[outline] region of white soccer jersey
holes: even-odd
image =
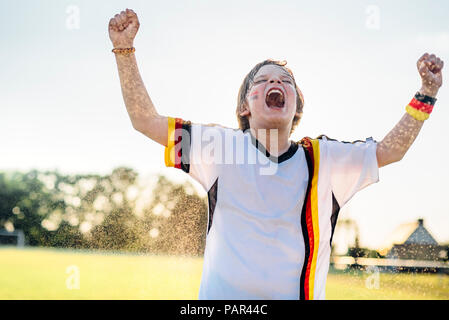
[[[177,119],[169,118],[169,139],[165,154],[166,165],[180,168],[201,184],[208,193],[209,213],[203,270],[199,295],[200,299],[325,299],[325,286],[329,265],[332,236],[340,208],[347,203],[356,192],[378,181],[378,167],[376,155],[376,143],[372,138],[352,143],[335,141],[324,136],[315,139],[305,138],[298,142],[291,142],[290,148],[278,157],[272,157],[249,131],[196,124]]]

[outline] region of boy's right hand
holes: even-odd
[[[133,42],[140,25],[138,18],[135,12],[130,9],[126,9],[126,11],[122,11],[120,14],[116,14],[109,22],[109,36],[114,48],[124,48],[133,47]]]

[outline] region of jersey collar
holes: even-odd
[[[267,151],[263,144],[258,141],[256,137],[253,136],[251,132],[249,132],[252,144],[261,152],[268,158],[272,161],[276,163],[281,163],[291,158],[296,152],[298,148],[298,144],[292,141],[290,141],[291,143],[289,149],[279,156],[277,157],[273,155],[270,154],[268,150]]]

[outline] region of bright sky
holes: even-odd
[[[159,113],[201,123],[216,123],[236,128],[235,109],[238,89],[244,77],[255,64],[267,58],[286,59],[304,94],[306,103],[303,118],[292,139],[323,134],[341,140],[357,140],[372,136],[379,142],[404,114],[405,106],[421,85],[415,62],[425,52],[434,52],[449,64],[449,1],[318,1],[201,1],[24,1],[2,0],[0,6],[0,36],[2,40],[0,82],[0,170],[57,169],[66,173],[108,172],[120,165],[132,167],[143,176],[160,172],[177,179],[187,178],[182,171],[164,168],[162,147],[132,129],[122,98],[115,61],[107,31],[108,19],[127,7],[138,13],[141,24],[135,43],[140,70],[149,93]],[[448,153],[449,85],[445,83],[439,93],[437,105],[414,144],[401,162],[380,169],[380,182],[358,193],[342,211],[341,218],[355,218],[361,231],[361,245],[377,248],[399,224],[423,217],[425,225],[439,242],[449,242]]]

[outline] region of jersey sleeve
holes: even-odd
[[[167,145],[165,149],[165,166],[172,167],[180,169],[189,174],[195,180],[201,184],[207,192],[218,176],[218,167],[220,163],[222,147],[222,135],[221,128],[218,126],[195,124],[180,118],[172,118],[168,117],[168,138]]]
[[[377,143],[372,138],[368,138],[364,141],[348,142],[343,142],[335,140],[329,140],[325,138],[319,142],[324,144],[327,150],[327,160],[329,161],[331,185],[335,198],[341,207],[347,203],[356,193],[369,185],[379,181],[379,171],[376,153]]]

